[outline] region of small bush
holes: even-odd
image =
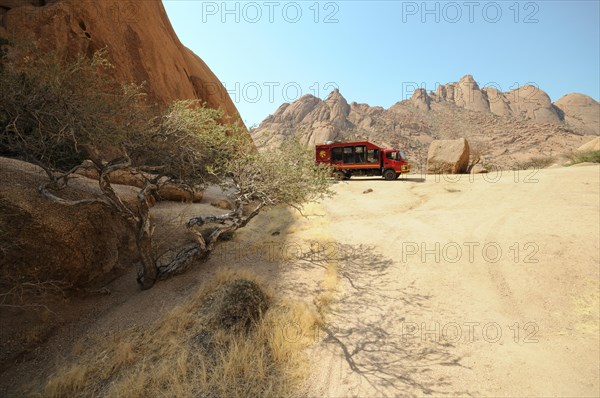
[[[570,154],[566,156],[570,165],[587,162],[596,163],[600,163],[600,150],[594,150],[590,151],[582,152],[577,152]]]
[[[276,299],[249,275],[234,273],[217,275],[189,301],[177,307],[157,321],[155,325],[144,330],[133,329],[103,339],[89,348],[75,363],[70,363],[53,374],[39,395],[46,397],[101,396],[153,397],[157,396],[180,397],[229,397],[233,398],[252,397],[269,397],[278,398],[295,396],[308,376],[308,358],[302,350],[316,340],[317,315],[304,304]],[[233,307],[235,314],[246,314],[245,302],[233,304],[233,299],[245,300],[246,296],[252,298],[251,308],[266,308],[268,298],[268,307],[249,330],[229,328],[211,321],[219,311],[223,311],[220,317],[229,322]]]
[[[516,164],[517,168],[522,170],[537,169],[542,169],[548,167],[556,162],[556,158],[551,156],[541,156],[537,157],[533,157],[527,161],[523,162],[519,162]]]
[[[269,298],[256,282],[244,279],[236,279],[220,287],[206,299],[208,306],[206,309],[209,315],[209,322],[215,327],[222,328],[228,330],[234,329],[247,331],[256,324],[269,307]]]

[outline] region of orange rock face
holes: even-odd
[[[205,101],[209,107],[222,108],[230,117],[239,118],[237,110],[222,84],[205,63],[179,41],[160,0],[129,1],[121,0],[0,0],[0,36],[29,40],[41,39],[61,53],[71,55],[81,52],[89,54],[108,46],[110,60],[115,67],[115,77],[124,82],[148,83],[146,89],[153,100],[160,105],[165,105],[177,99],[199,99]]]

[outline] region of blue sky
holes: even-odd
[[[247,125],[258,124],[284,102],[290,102],[305,94],[311,94],[324,98],[336,86],[347,100],[387,107],[410,96],[416,86],[435,91],[436,85],[456,81],[466,74],[472,74],[481,86],[493,86],[505,92],[527,83],[534,84],[548,93],[554,102],[566,93],[581,92],[598,100],[600,96],[600,1],[463,1],[449,2],[395,1],[277,1],[229,1],[163,0],[172,24],[182,42],[202,58],[225,85]]]

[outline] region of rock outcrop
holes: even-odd
[[[454,103],[458,106],[470,110],[481,112],[488,112],[490,109],[487,97],[484,92],[481,91],[477,83],[471,75],[466,75],[457,83],[455,83],[454,96]]]
[[[541,123],[549,123],[560,124],[561,120],[558,112],[552,103],[548,95],[543,91],[537,87],[530,85],[525,85],[509,92],[503,96],[509,99],[509,104],[512,115],[524,119],[529,119]]]
[[[589,96],[575,93],[576,94],[568,94],[562,97],[553,104],[561,111],[565,124],[571,128],[585,135],[598,135],[600,126],[600,107],[599,103]]]
[[[593,151],[599,151],[600,149],[600,137],[596,137],[596,138],[586,143],[578,148],[578,151],[582,152]]]
[[[157,198],[152,199],[181,202],[190,202],[197,203],[201,202],[204,194],[202,190],[198,188],[190,187],[172,182],[166,182],[168,178],[162,177],[165,179],[161,181],[160,187],[157,192]],[[110,180],[112,184],[116,184],[142,188],[146,185],[147,180],[157,176],[141,172],[134,170],[128,169],[126,170],[118,170],[110,174]],[[98,181],[99,177],[98,171],[92,167],[90,160],[83,163],[88,163],[91,167],[78,170],[76,173],[93,180]],[[154,203],[149,203],[152,208]]]
[[[426,111],[431,109],[430,102],[431,104],[431,100],[426,90],[422,88],[419,88],[414,91],[410,101],[417,109],[426,110]]]
[[[83,287],[99,284],[131,267],[136,261],[135,239],[125,222],[108,207],[101,204],[67,206],[54,203],[40,196],[36,189],[40,184],[47,181],[47,176],[41,169],[28,163],[0,157],[0,246],[0,281],[9,286],[17,282],[63,281],[75,287]],[[71,181],[68,189],[60,195],[73,199],[88,198],[98,192],[97,183],[82,177]],[[135,192],[126,187],[119,187],[119,192],[130,200],[136,201]]]
[[[549,97],[543,90],[531,85],[526,85],[505,93],[492,87],[480,89],[472,75],[465,75],[458,82],[440,85],[435,93],[430,93],[434,101],[452,103],[464,109],[485,113],[491,113],[501,116],[513,116],[523,119],[527,119],[542,123],[561,123],[560,112],[553,105]]]
[[[465,138],[456,140],[436,140],[432,142],[429,148],[427,162],[427,174],[455,174],[466,173],[469,165],[470,149],[467,141]]]
[[[472,174],[480,174],[487,173],[488,171],[486,168],[479,164],[475,164],[471,169],[469,172]]]
[[[238,118],[238,113],[232,101],[220,81],[203,61],[180,42],[170,23],[161,0],[130,1],[106,0],[92,2],[75,0],[0,0],[0,37],[12,37],[26,42],[36,40],[61,54],[70,55],[81,53],[90,54],[107,46],[116,79],[125,82],[147,83],[146,88],[151,98],[160,105],[165,105],[177,99],[200,99],[212,108],[221,108],[231,117]]]
[[[337,90],[331,93],[326,100],[322,100],[309,94],[303,96],[291,104],[284,104],[272,115],[267,118],[263,124],[268,124],[269,128],[259,129],[253,137],[256,142],[271,146],[279,145],[296,130],[302,131],[300,141],[306,145],[310,145],[336,139],[338,132],[349,127],[348,117],[350,112],[350,106]]]

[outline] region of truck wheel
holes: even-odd
[[[394,180],[396,179],[397,175],[395,171],[391,169],[387,169],[383,174],[384,179],[389,181]]]
[[[339,171],[335,171],[333,175],[335,179],[340,181],[346,179],[346,173],[342,172],[344,171],[337,170]]]

